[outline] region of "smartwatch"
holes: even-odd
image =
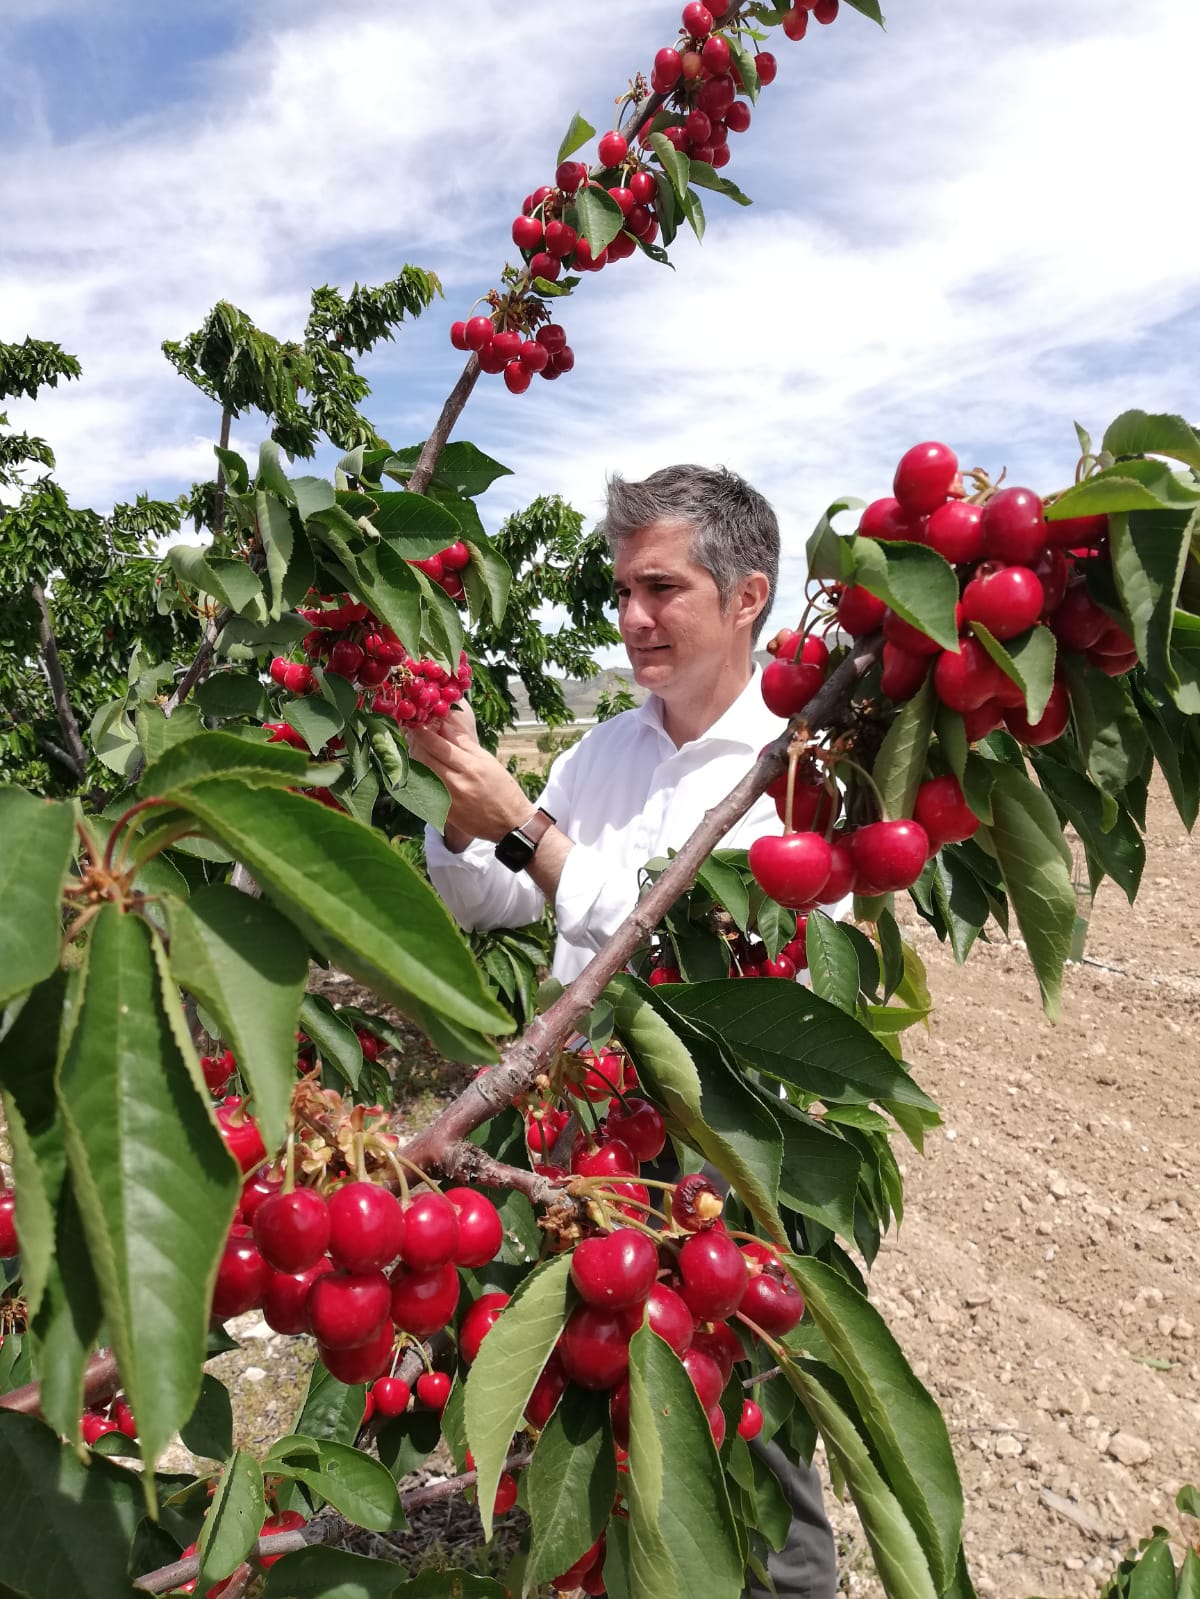
[[[528,866],[543,836],[556,820],[551,814],[539,808],[534,811],[529,819],[522,826],[511,831],[495,845],[495,858],[513,872],[519,872]]]

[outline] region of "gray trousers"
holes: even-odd
[[[755,1441],[749,1447],[775,1473],[792,1507],[792,1520],[784,1547],[768,1558],[768,1570],[778,1599],[835,1599],[837,1588],[836,1553],[832,1530],[824,1511],[819,1474],[810,1465],[792,1463],[776,1443]],[[756,1582],[745,1590],[745,1599],[770,1599],[770,1590]]]

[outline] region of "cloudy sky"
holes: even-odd
[[[637,475],[677,459],[726,464],[748,475],[775,503],[786,531],[782,623],[800,595],[803,541],[822,508],[841,493],[886,493],[897,454],[919,438],[945,438],[963,458],[1045,490],[1069,480],[1076,452],[1072,420],[1098,430],[1126,406],[1195,413],[1200,297],[1196,227],[1187,204],[1200,7],[1177,0],[892,1],[885,33],[851,10],[798,44],[772,40],[781,67],[726,171],[756,202],[746,211],[710,196],[705,243],[679,238],[673,273],[639,256],[586,280],[561,313],[577,357],[573,374],[517,397],[485,378],[457,430],[516,469],[484,502],[490,522],[541,492],[560,491],[595,515],[608,471]],[[82,359],[85,378],[9,415],[49,439],[72,498],[102,509],[143,489],[168,496],[210,470],[218,416],[165,362],[158,345],[195,327],[217,298],[229,298],[279,336],[299,335],[313,283],[381,282],[409,261],[439,273],[447,299],[369,360],[370,416],[395,445],[422,438],[461,367],[445,329],[496,281],[522,195],[552,175],[556,144],[576,108],[602,129],[624,84],[678,28],[671,0],[611,0],[602,8],[551,0],[446,8],[336,0],[0,0],[0,338],[53,337]],[[263,429],[253,416],[235,424],[234,444],[253,452]]]

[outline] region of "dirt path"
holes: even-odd
[[[1110,882],[1098,892],[1084,964],[1069,968],[1060,1024],[1044,1020],[1024,951],[1000,944],[976,947],[964,969],[915,918],[910,930],[928,967],[936,1007],[928,1035],[909,1035],[908,1053],[918,1079],[943,1107],[946,1125],[928,1141],[926,1159],[908,1154],[905,1227],[883,1249],[873,1275],[872,1294],[947,1415],[967,1495],[967,1545],[978,1592],[1003,1598],[1094,1594],[1125,1548],[1157,1523],[1176,1527],[1173,1497],[1181,1481],[1200,1477],[1200,925],[1190,908],[1200,899],[1200,851],[1161,792],[1151,801],[1144,887],[1133,909]],[[834,1512],[849,1545],[843,1586],[853,1594],[879,1594],[850,1505]]]

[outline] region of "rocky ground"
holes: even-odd
[[[907,1211],[903,1229],[884,1246],[872,1276],[872,1295],[946,1414],[967,1493],[966,1540],[977,1590],[1003,1599],[1095,1593],[1124,1549],[1158,1523],[1175,1529],[1174,1494],[1182,1481],[1200,1478],[1200,930],[1192,908],[1200,897],[1200,855],[1163,792],[1151,800],[1145,884],[1134,908],[1110,882],[1097,894],[1083,963],[1069,968],[1060,1023],[1045,1021],[1023,950],[1002,944],[976,948],[963,969],[915,917],[910,931],[928,967],[936,1007],[927,1034],[907,1034],[906,1047],[917,1078],[943,1107],[946,1125],[928,1141],[925,1158],[906,1156]],[[863,1597],[881,1594],[850,1505],[834,1510],[846,1547],[843,1589]]]

